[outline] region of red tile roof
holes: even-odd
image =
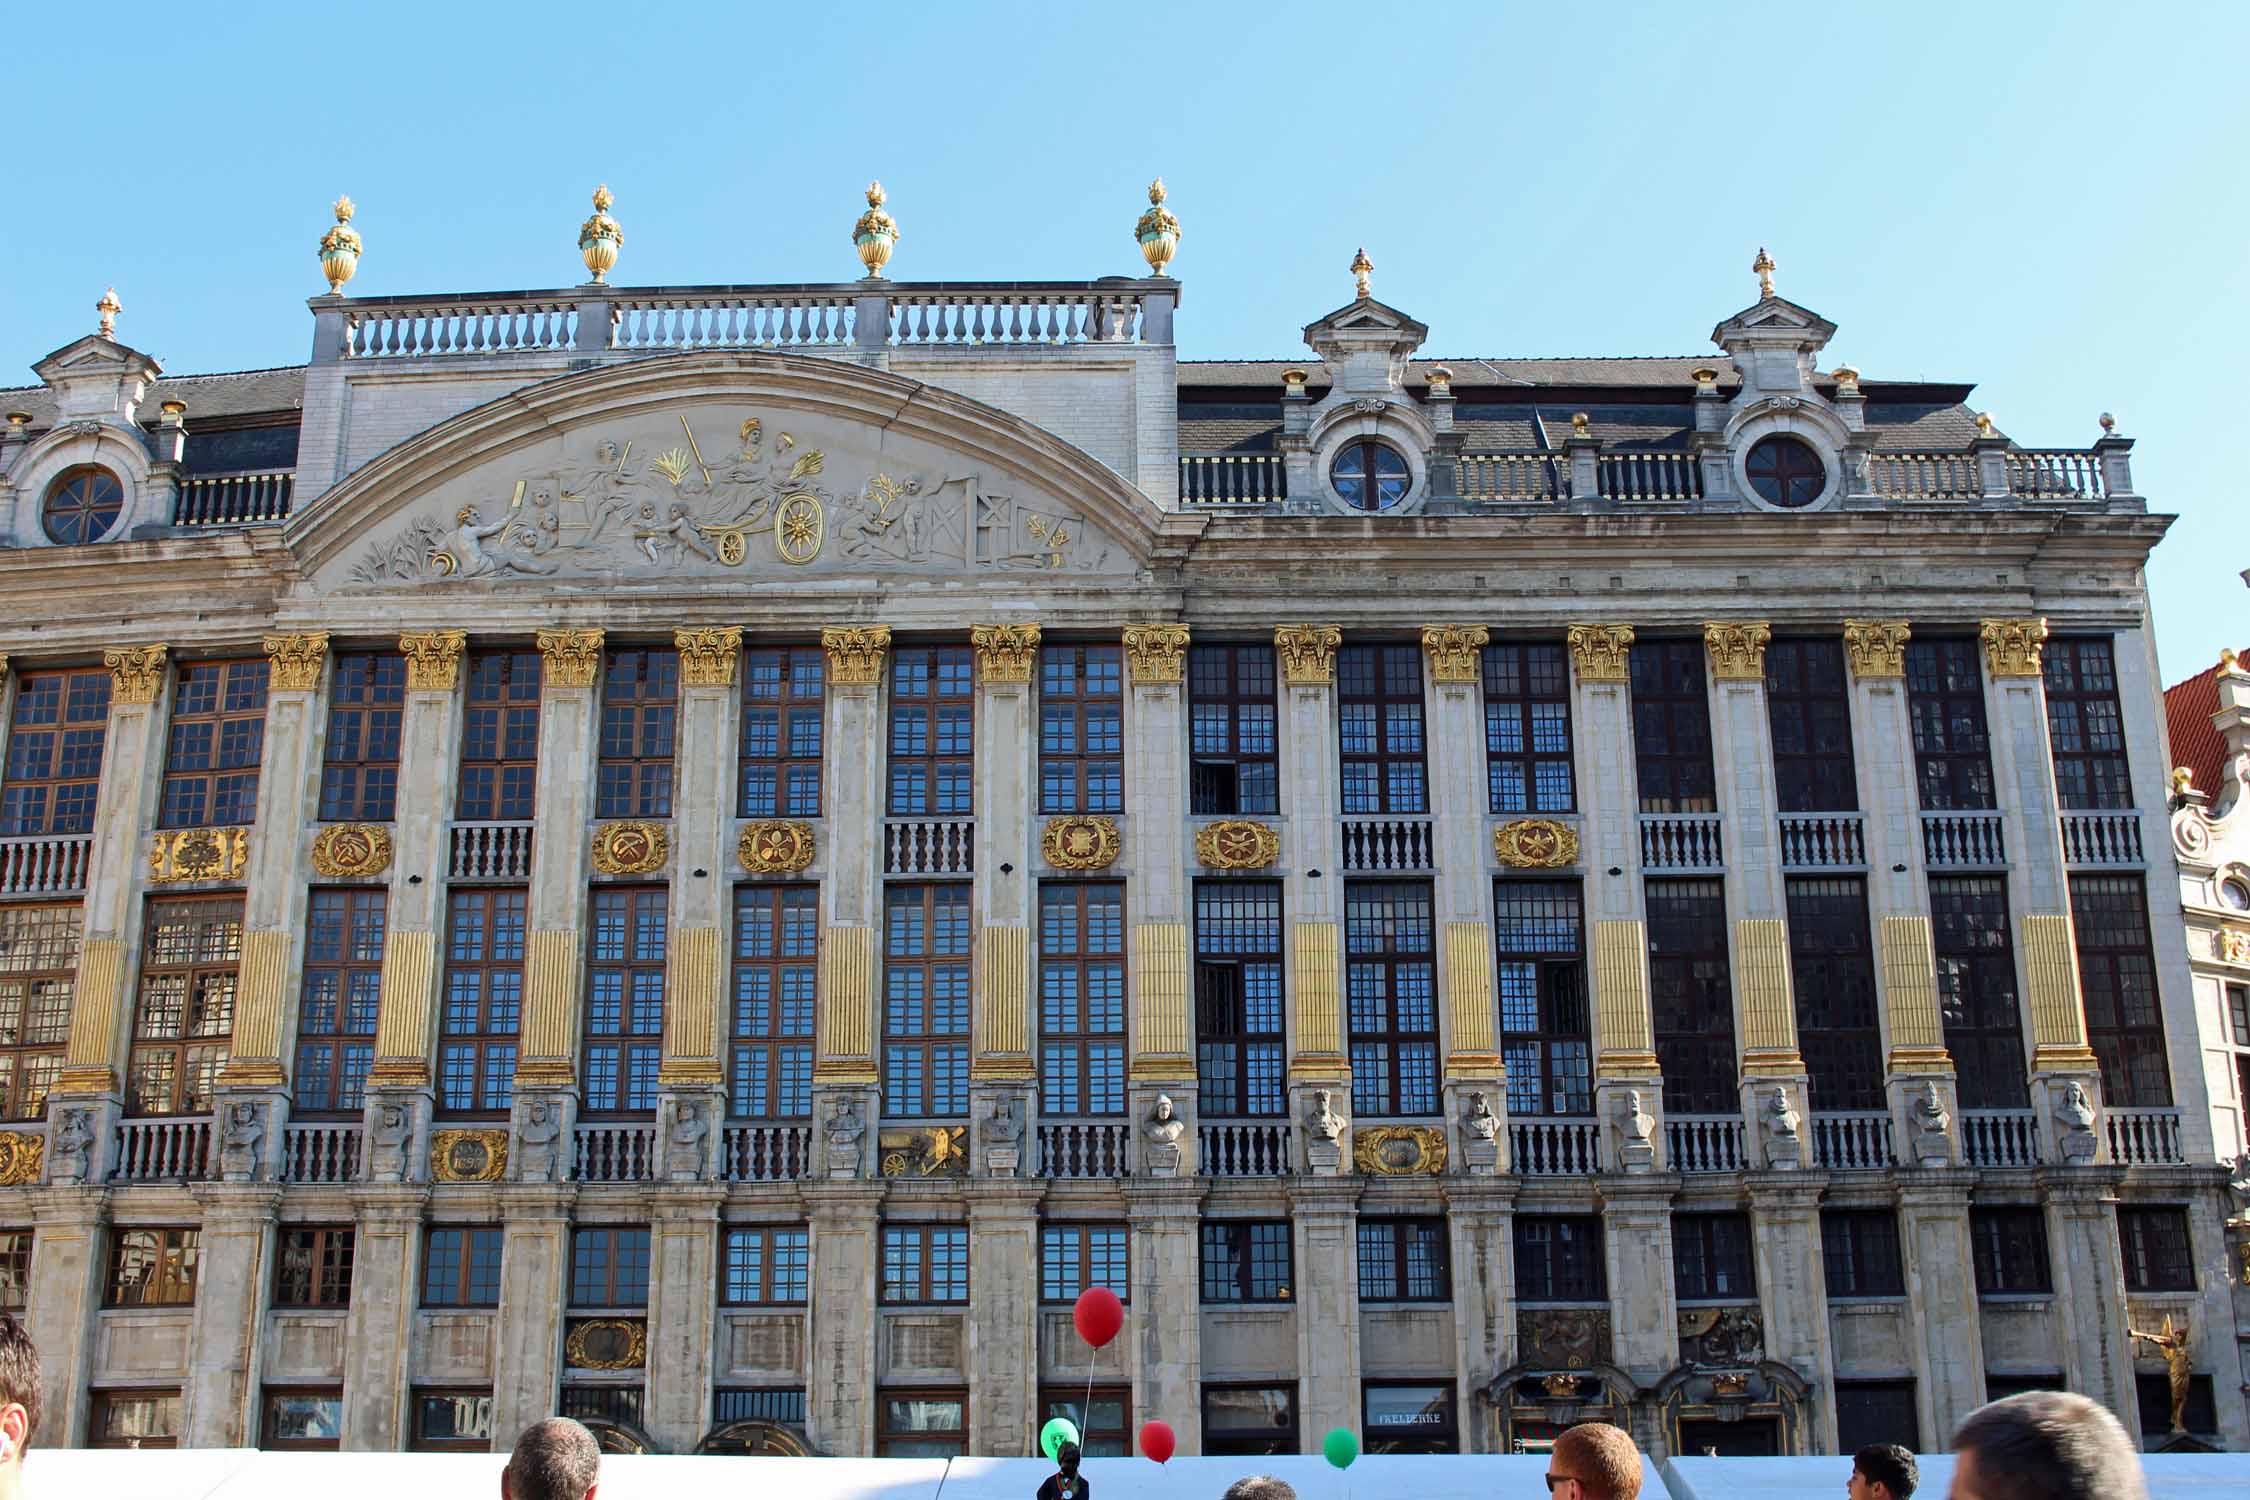
[[[2219,707],[2216,680],[2217,664],[2165,690],[2164,701],[2172,765],[2190,768],[2194,790],[2210,795],[2218,789],[2225,756],[2225,743],[2211,722]]]

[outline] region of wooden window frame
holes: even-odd
[[[0,1120],[44,1120],[47,1097],[58,1080],[66,1054],[75,1007],[75,983],[83,930],[83,908],[78,905],[8,904],[0,907],[0,932],[7,939],[0,947]]]
[[[971,1233],[965,1224],[885,1224],[880,1232],[879,1303],[888,1306],[966,1306],[970,1299]]]
[[[644,1225],[581,1226],[572,1229],[570,1248],[570,1281],[567,1307],[573,1311],[646,1310],[653,1259],[652,1229]],[[599,1267],[588,1262],[598,1255]]]
[[[1301,1446],[1302,1412],[1297,1381],[1280,1382],[1217,1382],[1205,1384],[1198,1393],[1203,1439],[1202,1452],[1207,1456],[1253,1457],[1297,1454]],[[1287,1418],[1273,1427],[1271,1438],[1258,1437],[1250,1427],[1231,1427],[1212,1421],[1212,1397],[1254,1392],[1283,1398],[1277,1404]]]
[[[1644,814],[1718,812],[1717,790],[1704,643],[1687,639],[1661,639],[1637,642],[1628,650],[1638,811]]]
[[[179,1422],[184,1413],[181,1387],[96,1389],[92,1391],[87,1446],[93,1448],[170,1450],[180,1447]],[[121,1404],[168,1401],[173,1403],[174,1432],[162,1436],[133,1435],[123,1438],[112,1438],[107,1435],[108,1418]]]
[[[1424,815],[1430,811],[1426,712],[1423,687],[1423,650],[1417,643],[1350,643],[1338,650],[1336,667],[1339,738],[1340,811],[1347,816]]]
[[[111,1228],[108,1242],[102,1304],[105,1309],[136,1307],[192,1307],[195,1303],[200,1273],[200,1230],[192,1226],[117,1226]],[[125,1278],[134,1263],[144,1263],[150,1268],[134,1292],[127,1292]]]
[[[1815,1111],[1887,1109],[1884,1056],[1866,878],[1857,875],[1789,876],[1784,883],[1793,990],[1800,1049],[1808,1070],[1810,1106]]]
[[[272,1306],[278,1309],[347,1308],[351,1300],[356,1231],[351,1225],[282,1225],[276,1232]]]
[[[1282,882],[1275,880],[1197,880],[1192,893],[1195,944],[1194,993],[1200,1113],[1207,1118],[1281,1118],[1289,1112],[1285,1079],[1284,898]]]
[[[1970,1209],[1970,1244],[1978,1296],[2048,1296],[2053,1294],[2052,1249],[2043,1210],[2032,1206],[2010,1205]]]
[[[2068,876],[2069,894],[2088,1044],[2099,1060],[2103,1101],[2109,1107],[2160,1108],[2174,1105],[2164,1013],[2148,914],[2147,881],[2141,872],[2078,872]],[[2144,1002],[2140,1017],[2132,1013],[2136,994]]]
[[[0,1309],[20,1316],[27,1307],[33,1253],[36,1231],[31,1228],[0,1229]]]
[[[1431,883],[1423,880],[1352,880],[1345,883],[1345,1006],[1354,1116],[1430,1118],[1441,1112],[1435,900]]]
[[[934,1119],[965,1117],[969,1111],[974,927],[972,888],[967,882],[893,883],[884,890],[883,1109],[886,1119]]]
[[[1366,1453],[1373,1455],[1430,1455],[1459,1453],[1461,1441],[1457,1386],[1450,1377],[1426,1379],[1366,1379],[1361,1384],[1361,1429],[1367,1433]],[[1436,1391],[1445,1414],[1443,1424],[1404,1429],[1375,1426],[1369,1408],[1371,1395],[1384,1391]]]
[[[160,829],[247,826],[255,820],[267,703],[270,689],[270,662],[260,657],[182,663],[178,670],[167,734],[158,823]]]
[[[1451,1301],[1449,1228],[1444,1216],[1410,1216],[1361,1217],[1357,1223],[1357,1277],[1361,1302],[1431,1303]]]
[[[728,1107],[731,1118],[771,1120],[810,1118],[817,1004],[820,930],[819,889],[816,884],[743,884],[734,890],[734,946],[729,1030]]]
[[[1278,720],[1278,665],[1272,644],[1224,643],[1190,645],[1188,659],[1190,734],[1190,813],[1194,816],[1279,815]]]
[[[877,1457],[900,1456],[901,1446],[914,1449],[914,1456],[931,1456],[927,1450],[935,1449],[961,1456],[968,1453],[968,1391],[964,1388],[878,1387],[876,1393],[876,1432],[875,1453]],[[956,1403],[962,1415],[959,1428],[893,1428],[890,1424],[892,1402]]]
[[[890,674],[889,735],[886,810],[888,816],[922,818],[966,818],[974,816],[976,685],[974,653],[967,644],[903,647],[893,651]]]
[[[505,1231],[500,1225],[432,1224],[426,1231],[422,1257],[421,1307],[453,1309],[498,1308],[502,1288],[502,1257],[505,1252]],[[489,1301],[477,1294],[488,1284],[490,1292]],[[489,1277],[479,1274],[483,1267],[489,1267]]]
[[[1842,640],[1830,637],[1786,637],[1773,640],[1764,653],[1764,680],[1778,811],[1784,814],[1858,811],[1859,805],[1852,732],[1850,680]]]
[[[2153,1294],[2198,1291],[2192,1222],[2186,1206],[2170,1204],[2124,1204],[2118,1209],[2119,1237],[2125,1288],[2130,1293]]]
[[[19,678],[11,711],[4,780],[0,780],[0,837],[85,835],[92,833],[105,752],[112,679],[107,669],[25,672]]]
[[[528,887],[455,886],[447,891],[444,971],[437,1052],[437,1117],[447,1119],[504,1118],[512,1108],[515,1074],[519,1058],[528,929]]]
[[[1496,997],[1509,1115],[1583,1117],[1593,1115],[1591,1015],[1586,965],[1583,889],[1580,881],[1502,879],[1494,881],[1494,949],[1497,968]]]
[[[658,1102],[658,1080],[666,1015],[670,927],[667,887],[662,885],[598,886],[591,893],[584,1013],[582,1114],[602,1119],[653,1118]]]
[[[1572,680],[1567,648],[1559,642],[1508,642],[1488,644],[1480,654],[1487,763],[1488,811],[1493,815],[1570,813],[1576,811]]]
[[[2107,636],[2056,636],[2045,642],[2042,655],[2050,744],[2059,806],[2064,810],[2122,810],[2134,807],[2127,740],[2123,723],[2114,641]]]
[[[722,1306],[804,1306],[809,1300],[810,1232],[806,1225],[728,1225],[722,1229],[719,1299]]]
[[[595,816],[599,818],[670,818],[673,807],[679,701],[679,652],[668,648],[628,648],[609,651],[604,660]]]
[[[1199,1243],[1200,1299],[1204,1305],[1287,1304],[1295,1302],[1293,1225],[1289,1219],[1229,1219],[1205,1219],[1200,1227]]]
[[[1104,643],[1059,643],[1042,646],[1040,656],[1039,735],[1039,810],[1041,814],[1118,814],[1125,810],[1123,760],[1124,671],[1122,647]]]
[[[75,464],[63,470],[47,487],[38,509],[43,536],[57,546],[79,546],[98,542],[115,528],[125,509],[125,484],[112,470],[97,464]]]
[[[1826,1293],[1832,1302],[1905,1296],[1903,1252],[1896,1211],[1890,1208],[1822,1209],[1821,1217]]]
[[[796,645],[750,647],[742,666],[736,814],[738,818],[819,818],[822,812],[826,659],[821,647]]]
[[[2007,878],[2003,875],[1930,875],[1928,882],[1939,1003],[1945,1043],[1957,1070],[1960,1108],[2029,1108],[2030,1099]]]
[[[393,821],[397,801],[406,677],[405,659],[400,652],[340,653],[335,659],[330,688],[317,817],[322,821]]]
[[[1040,1424],[1059,1416],[1067,1418],[1081,1431],[1081,1454],[1087,1458],[1127,1458],[1133,1455],[1135,1429],[1132,1418],[1131,1386],[1093,1384],[1090,1394],[1086,1385],[1066,1382],[1041,1385],[1038,1392]],[[1093,1414],[1114,1408],[1115,1418],[1096,1418]]]
[[[443,1387],[415,1386],[410,1389],[411,1418],[409,1450],[416,1452],[461,1452],[488,1453],[492,1451],[493,1434],[489,1429],[483,1438],[437,1438],[429,1435],[425,1422],[427,1414],[425,1404],[434,1401],[482,1401],[486,1426],[490,1429],[493,1421],[494,1393],[492,1387]]]
[[[1648,879],[1645,884],[1653,1040],[1663,1074],[1664,1110],[1669,1114],[1737,1114],[1742,1109],[1736,1081],[1737,1056],[1724,881],[1715,877]]]
[[[1548,1215],[1518,1214],[1513,1219],[1514,1256],[1517,1302],[1528,1304],[1567,1304],[1607,1302],[1608,1297],[1602,1220],[1599,1215]]]
[[[343,1391],[340,1385],[267,1385],[260,1388],[260,1448],[264,1450],[287,1451],[340,1451],[343,1414]],[[293,1398],[331,1400],[335,1403],[336,1436],[327,1438],[304,1438],[288,1439],[277,1436],[276,1403]]]
[[[1753,1230],[1749,1214],[1738,1211],[1677,1213],[1672,1216],[1675,1294],[1678,1303],[1738,1303],[1758,1300],[1753,1249]]]
[[[1926,811],[1993,810],[1997,805],[1981,654],[1977,640],[1966,636],[1918,638],[1908,642],[1904,661],[1920,809]]]
[[[136,989],[133,1040],[130,1047],[126,1112],[130,1116],[199,1115],[213,1112],[217,1076],[230,1056],[243,933],[242,897],[149,897],[144,925],[142,960]],[[176,978],[181,982],[178,1024],[166,1030],[151,1012],[152,982]],[[192,948],[184,958],[168,949],[168,914],[177,912],[194,917]],[[148,1087],[159,1063],[163,1064],[163,1099],[153,1108]],[[215,937],[224,952],[209,955],[205,939]],[[213,1016],[224,1019],[223,1029],[214,1025]]]
[[[760,1421],[802,1427],[806,1420],[806,1392],[803,1386],[737,1386],[719,1385],[714,1387],[712,1410],[714,1427],[721,1427],[744,1421]]]
[[[538,745],[544,665],[540,652],[528,648],[470,652],[463,668],[464,696],[455,816],[461,822],[531,822],[536,814]]]
[[[1038,889],[1039,941],[1040,1110],[1043,1116],[1074,1117],[1119,1117],[1126,1113],[1127,1023],[1126,895],[1122,881],[1042,881]]]
[[[1122,1302],[1130,1301],[1130,1232],[1124,1223],[1072,1223],[1042,1225],[1040,1243],[1040,1302],[1048,1304],[1072,1304],[1085,1289],[1099,1285],[1113,1291]]]
[[[366,1077],[372,1064],[379,1020],[381,976],[387,919],[387,888],[377,887],[314,888],[309,894],[305,917],[305,943],[295,1060],[293,1117],[354,1120],[363,1114]]]

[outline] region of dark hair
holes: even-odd
[[[1255,1475],[1238,1479],[1225,1490],[1222,1500],[1297,1500],[1296,1490],[1285,1481],[1268,1475]]]
[[[1956,1430],[1951,1446],[1957,1453],[1976,1455],[1978,1490],[1985,1500],[2145,1500],[2147,1492],[2139,1458],[2124,1427],[2111,1412],[2081,1394],[2056,1391],[2032,1391],[1991,1402],[1971,1413]]]
[[[0,1310],[0,1403],[21,1405],[26,1413],[24,1447],[28,1448],[39,1426],[42,1402],[42,1374],[39,1353],[28,1332],[12,1314]]]
[[[574,1420],[552,1416],[532,1424],[518,1438],[505,1471],[509,1500],[583,1500],[598,1478],[600,1449],[590,1430]]]
[[[1641,1455],[1628,1433],[1614,1425],[1589,1421],[1568,1428],[1555,1439],[1549,1470],[1577,1480],[1590,1500],[1636,1500],[1643,1477]]]
[[[1898,1444],[1872,1444],[1859,1449],[1854,1456],[1854,1468],[1869,1482],[1885,1485],[1894,1500],[1905,1500],[1914,1493],[1919,1481],[1918,1467],[1912,1451]]]

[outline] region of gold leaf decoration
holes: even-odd
[[[1578,834],[1568,825],[1545,819],[1526,819],[1507,823],[1494,831],[1495,856],[1500,864],[1513,868],[1558,868],[1577,864],[1580,852]]]
[[[198,828],[157,835],[150,857],[151,883],[239,879],[247,863],[247,829],[226,829]]]
[[[1054,819],[1047,824],[1041,840],[1042,853],[1050,865],[1058,869],[1089,871],[1107,868],[1116,860],[1121,850],[1121,840],[1115,819],[1105,816],[1070,816]]]
[[[1442,1128],[1414,1125],[1385,1125],[1356,1129],[1353,1138],[1354,1163],[1361,1173],[1380,1176],[1438,1175],[1444,1172],[1448,1158],[1448,1141]]]
[[[431,1170],[435,1181],[449,1183],[497,1182],[504,1178],[508,1160],[508,1131],[503,1128],[481,1129],[443,1129],[433,1132],[431,1139]]]
[[[1573,624],[1568,627],[1566,638],[1580,681],[1626,682],[1629,678],[1629,649],[1635,637],[1634,627],[1626,624]]]
[[[573,1368],[600,1370],[642,1369],[647,1363],[646,1325],[642,1320],[608,1318],[584,1320],[570,1323],[566,1336],[566,1361]]]
[[[766,821],[747,824],[741,829],[737,847],[738,859],[745,870],[753,874],[781,874],[802,872],[812,864],[816,854],[814,830],[809,823],[800,821]]]
[[[600,825],[595,831],[591,860],[599,872],[610,875],[633,875],[650,873],[662,867],[668,857],[668,832],[662,825],[644,822],[623,822]]]
[[[967,1175],[967,1127],[955,1125],[879,1131],[879,1158],[882,1177],[945,1177]]]
[[[1196,834],[1197,859],[1206,866],[1219,869],[1253,869],[1269,867],[1278,860],[1280,849],[1278,833],[1269,825],[1247,820],[1225,820],[1205,825]]]
[[[36,1183],[42,1174],[45,1145],[44,1137],[30,1132],[0,1131],[0,1186],[19,1186]]]
[[[329,878],[359,878],[377,875],[389,867],[393,857],[393,842],[389,831],[374,824],[339,824],[322,828],[312,842],[312,859],[316,872]]]

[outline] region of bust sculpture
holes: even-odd
[[[228,1104],[222,1124],[220,1146],[222,1178],[229,1181],[255,1180],[259,1165],[259,1146],[265,1133],[263,1111],[255,1101],[239,1100]]]
[[[2066,1085],[2053,1110],[2061,1151],[2066,1164],[2079,1165],[2091,1164],[2098,1153],[2099,1145],[2095,1130],[2098,1114],[2083,1083],[2073,1078]]]
[[[1952,1118],[1943,1101],[1935,1082],[1926,1080],[1921,1091],[1915,1098],[1910,1109],[1914,1132],[1914,1151],[1917,1162],[1924,1167],[1942,1167],[1951,1163],[1950,1129]]]
[[[830,1178],[854,1178],[860,1176],[863,1165],[863,1140],[866,1128],[856,1099],[839,1096],[832,1100],[824,1129],[827,1147],[827,1171]]]
[[[1178,1175],[1182,1157],[1181,1139],[1185,1133],[1187,1123],[1177,1114],[1173,1099],[1167,1094],[1158,1094],[1143,1127],[1142,1165],[1147,1174],[1154,1177],[1170,1177]]]
[[[1478,1139],[1488,1142],[1496,1141],[1499,1125],[1498,1119],[1489,1106],[1486,1094],[1481,1091],[1473,1091],[1470,1096],[1470,1103],[1464,1117],[1464,1122],[1470,1134]]]
[[[53,1182],[83,1182],[90,1172],[90,1150],[93,1140],[92,1111],[84,1108],[70,1108],[63,1111],[49,1155],[49,1177]]]
[[[369,1176],[374,1181],[401,1181],[405,1177],[407,1144],[412,1131],[412,1113],[404,1103],[387,1099],[379,1104],[371,1137]]]
[[[691,1098],[674,1101],[672,1125],[668,1133],[666,1156],[666,1175],[672,1181],[696,1181],[703,1176],[704,1164],[703,1144],[709,1129],[700,1104]]]
[[[519,1129],[517,1158],[520,1180],[528,1182],[550,1182],[556,1179],[557,1144],[561,1128],[559,1115],[551,1101],[544,1096],[534,1095],[527,1102]]]
[[[1619,1165],[1629,1173],[1644,1173],[1653,1169],[1655,1157],[1653,1139],[1656,1123],[1654,1116],[1646,1110],[1642,1091],[1635,1087],[1626,1091],[1618,1111],[1619,1133]]]
[[[1332,1107],[1332,1091],[1324,1088],[1315,1091],[1307,1120],[1314,1132],[1322,1141],[1336,1143],[1347,1122]]]
[[[2237,1219],[2250,1219],[2250,1151],[2246,1151],[2229,1164],[2229,1189],[2232,1197],[2233,1217]]]
[[[1803,1163],[1802,1117],[1793,1106],[1785,1089],[1776,1086],[1769,1095],[1762,1119],[1768,1167],[1777,1170],[1796,1170]]]

